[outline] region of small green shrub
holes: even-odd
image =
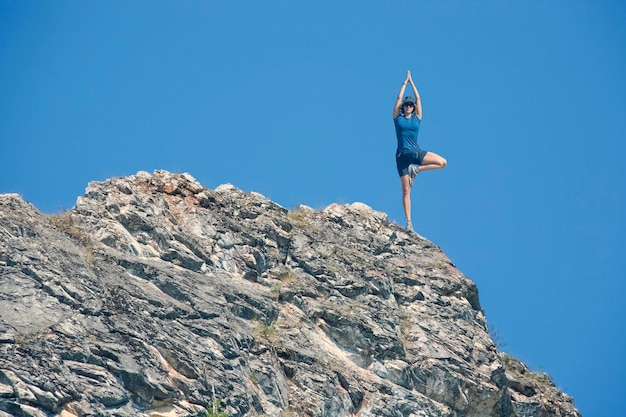
[[[403,317],[401,322],[400,325],[400,332],[399,339],[405,351],[408,349],[408,344],[409,344],[407,336],[409,334],[411,327],[411,322],[409,317]]]
[[[287,269],[281,272],[280,272],[277,278],[283,283],[285,284],[293,282],[296,280],[296,275],[291,270]]]
[[[502,353],[500,357],[505,369],[511,371],[521,374],[526,373],[526,368],[522,362],[515,358],[511,355],[506,353]]]
[[[331,254],[331,253],[325,250],[322,251],[321,250],[319,254],[320,258],[325,260],[330,258]]]
[[[362,305],[359,301],[355,300],[351,300],[346,303],[338,305],[333,308],[334,312],[340,316],[348,318],[352,318],[356,317],[361,313]]]
[[[270,289],[270,293],[271,293],[273,299],[277,301],[279,299],[280,293],[282,287],[282,283],[274,283]]]
[[[77,226],[71,216],[71,212],[67,211],[62,213],[48,216],[52,225],[72,238],[78,241],[82,244],[86,246],[91,244],[91,238],[88,233],[83,230]]]
[[[539,368],[537,372],[531,372],[532,376],[534,377],[535,381],[539,383],[543,383],[552,384],[552,381],[550,375],[546,372],[542,366],[539,366]]]
[[[537,384],[548,385],[554,385],[548,373],[544,371],[543,367],[540,366],[537,372],[533,372],[525,365],[520,361],[512,356],[508,354],[501,354],[500,358],[505,369],[505,370],[516,373],[520,375],[524,375],[528,379],[533,382]]]
[[[255,328],[254,333],[255,337],[265,339],[270,342],[275,340],[277,336],[277,330],[275,326],[275,322],[271,323],[269,326],[264,324],[263,322],[258,321]]]
[[[507,344],[506,343],[503,339],[502,335],[499,331],[499,330],[492,326],[488,326],[489,336],[490,336],[498,351],[501,351],[506,348]]]
[[[286,268],[280,272],[276,278],[279,282],[274,283],[271,287],[270,290],[273,299],[277,301],[279,300],[281,290],[283,285],[288,284],[294,282],[297,278],[295,274],[290,269]]]
[[[228,414],[225,412],[221,412],[220,410],[221,406],[221,402],[219,399],[215,399],[217,400],[214,400],[211,406],[207,406],[206,408],[206,412],[205,416],[208,417],[228,417]]]
[[[294,221],[297,227],[304,228],[308,226],[310,224],[305,212],[298,210],[294,210],[296,211],[289,211],[287,215],[290,219]]]

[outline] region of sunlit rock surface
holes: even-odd
[[[48,217],[16,195],[0,195],[0,416],[199,416],[221,403],[219,411],[229,416],[340,416],[509,417],[579,416],[571,398],[559,391],[547,376],[533,373],[512,357],[499,353],[489,334],[475,284],[462,274],[436,245],[389,222],[386,215],[363,204],[333,205],[319,211],[303,206],[290,211],[256,193],[245,193],[228,184],[210,191],[188,175],[161,171],[91,183],[72,211]]]

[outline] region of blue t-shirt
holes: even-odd
[[[405,149],[409,150],[418,148],[417,139],[421,120],[413,113],[410,118],[407,119],[404,115],[401,114],[394,119],[394,123],[396,131],[397,141],[397,152]]]

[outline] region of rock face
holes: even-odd
[[[527,417],[579,416],[571,400],[545,376],[532,373],[521,362],[499,352],[490,337],[475,284],[457,270],[440,249],[417,234],[409,234],[364,204],[332,205],[318,212],[306,207],[289,211],[257,193],[245,193],[228,184],[209,191],[190,176],[158,171],[91,184],[69,213],[45,216],[16,195],[0,195],[0,416],[329,416]]]

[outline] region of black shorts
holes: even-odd
[[[413,149],[404,149],[396,152],[396,163],[399,176],[401,177],[408,174],[408,169],[411,164],[421,165],[425,156],[428,153],[418,147]]]

